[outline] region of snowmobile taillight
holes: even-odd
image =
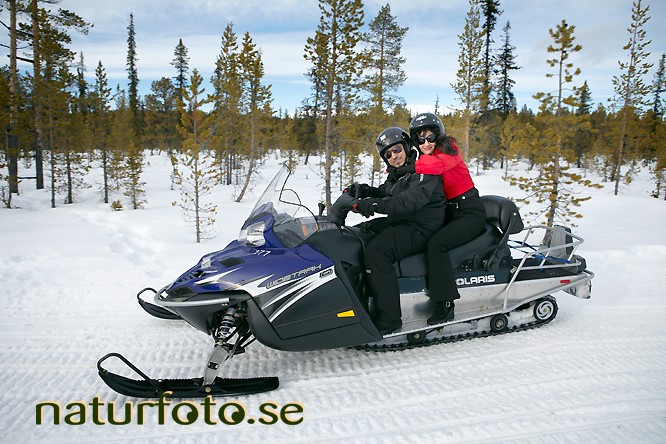
[[[248,227],[242,228],[239,234],[238,239],[239,243],[245,246],[253,247],[257,247],[261,246],[265,244],[264,231],[266,226],[265,221],[260,221],[247,226]]]

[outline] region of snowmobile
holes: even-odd
[[[426,325],[432,310],[428,295],[427,261],[425,252],[410,256],[395,264],[395,271],[400,283],[403,326],[398,331],[382,336],[371,321],[372,303],[365,288],[364,247],[373,235],[362,226],[345,226],[346,217],[353,208],[354,197],[344,193],[324,216],[322,203],[317,216],[304,206],[295,192],[285,187],[290,171],[283,166],[258,201],[243,225],[238,238],[221,250],[205,255],[194,266],[168,285],[158,290],[146,288],[136,296],[140,304],[148,313],[159,318],[183,320],[213,338],[214,346],[205,365],[203,377],[188,379],[152,379],[119,353],[110,353],[100,359],[97,365],[100,376],[112,389],[124,395],[147,398],[164,396],[165,392],[174,397],[234,396],[273,390],[280,384],[277,377],[226,379],[217,376],[223,363],[228,359],[243,352],[254,339],[271,348],[288,351],[303,351],[347,347],[376,351],[397,350],[533,328],[550,322],[557,315],[558,305],[552,294],[560,290],[582,299],[590,298],[593,274],[576,252],[583,239],[562,226],[524,225],[516,205],[504,196],[481,196],[488,214],[484,232],[472,241],[450,252],[461,297],[456,303],[455,319],[436,325]],[[143,379],[132,379],[109,371],[101,365],[112,356],[121,360]]]

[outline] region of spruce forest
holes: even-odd
[[[5,133],[0,161],[0,203],[12,209],[12,197],[28,186],[50,192],[52,207],[77,203],[77,191],[92,186],[84,179],[93,168],[101,172],[100,200],[116,210],[140,209],[149,200],[142,177],[146,153],[160,152],[172,159],[172,186],[178,193],[183,215],[196,225],[197,241],[204,235],[206,224],[215,217],[216,206],[203,204],[213,187],[228,187],[237,202],[244,198],[263,160],[277,152],[292,165],[308,164],[322,174],[322,200],[328,207],[344,185],[358,180],[376,185],[383,180],[384,165],[374,149],[374,139],[386,126],[408,127],[412,116],[399,92],[406,79],[401,45],[408,32],[408,19],[393,14],[388,3],[372,17],[365,17],[363,0],[319,0],[319,26],[303,44],[303,56],[310,66],[305,75],[312,92],[292,114],[274,108],[270,84],[266,83],[261,49],[249,33],[237,30],[231,22],[223,29],[219,54],[210,54],[215,73],[209,80],[213,90],[205,91],[199,67],[190,66],[188,49],[181,38],[173,50],[172,71],[150,84],[150,93],[139,97],[136,32],[133,15],[127,17],[126,87],[110,88],[103,59],[87,67],[85,55],[71,46],[73,33],[87,33],[92,25],[74,11],[59,9],[57,0],[1,0],[10,61],[0,68],[0,120]],[[634,0],[626,19],[626,45],[616,71],[609,73],[615,90],[611,102],[592,104],[590,86],[574,60],[586,50],[576,40],[576,25],[563,20],[549,28],[548,59],[543,61],[543,75],[552,83],[548,91],[533,91],[539,109],[532,110],[515,102],[512,76],[518,69],[509,21],[503,22],[500,0],[470,0],[464,28],[459,29],[456,81],[450,85],[457,98],[456,111],[440,115],[448,133],[457,138],[471,172],[502,168],[504,178],[520,190],[525,202],[537,202],[542,209],[536,216],[548,224],[575,221],[587,187],[598,187],[600,182],[613,182],[615,195],[641,169],[649,169],[654,185],[653,197],[666,200],[666,132],[663,95],[666,89],[666,54],[661,55],[657,64],[648,63],[651,42],[644,25],[651,19],[647,0]],[[17,61],[27,62],[31,69],[18,70]],[[372,170],[362,168],[364,160],[372,159]],[[94,83],[84,73],[93,71]]]

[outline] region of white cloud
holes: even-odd
[[[309,68],[303,54],[306,38],[313,35],[320,19],[316,0],[274,0],[270,2],[258,0],[116,0],[111,4],[81,0],[64,0],[55,7],[72,10],[94,25],[88,36],[73,34],[72,50],[83,51],[88,65],[88,75],[92,77],[98,60],[102,61],[110,79],[126,83],[127,28],[130,13],[134,13],[140,84],[143,93],[153,79],[175,75],[171,62],[178,39],[182,38],[189,51],[191,68],[197,68],[207,79],[211,74],[220,49],[221,36],[227,23],[233,22],[239,41],[247,30],[262,51],[266,78],[274,83],[276,106],[295,107],[309,94],[309,85],[303,73]],[[611,78],[620,73],[616,62],[627,57],[622,47],[627,43],[631,4],[628,0],[505,0],[493,37],[498,48],[505,21],[512,23],[511,37],[520,70],[514,72],[515,90],[520,105],[529,101],[535,92],[553,90],[552,82],[544,76],[549,71],[546,48],[553,42],[547,31],[564,19],[576,26],[575,39],[584,49],[571,58],[581,69],[580,83],[586,79],[594,97],[604,98],[613,94]],[[455,103],[450,86],[457,72],[458,41],[469,5],[467,0],[414,0],[408,1],[388,0],[399,25],[410,27],[403,45],[403,56],[408,60],[404,68],[409,79],[399,93],[410,103],[426,103],[438,95],[447,103]],[[658,0],[643,0],[644,5],[649,5],[651,18],[646,28],[651,44],[648,48],[655,63],[666,50],[666,2]],[[366,23],[373,19],[387,0],[365,0]]]

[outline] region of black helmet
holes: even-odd
[[[390,147],[398,143],[402,143],[406,152],[409,152],[410,148],[410,138],[406,131],[398,127],[390,127],[381,132],[376,139],[376,147],[379,154],[383,159],[383,152]]]
[[[428,129],[438,136],[445,135],[445,128],[439,117],[432,113],[421,113],[412,119],[410,126],[410,136],[412,141],[416,142],[418,133],[423,130]]]

